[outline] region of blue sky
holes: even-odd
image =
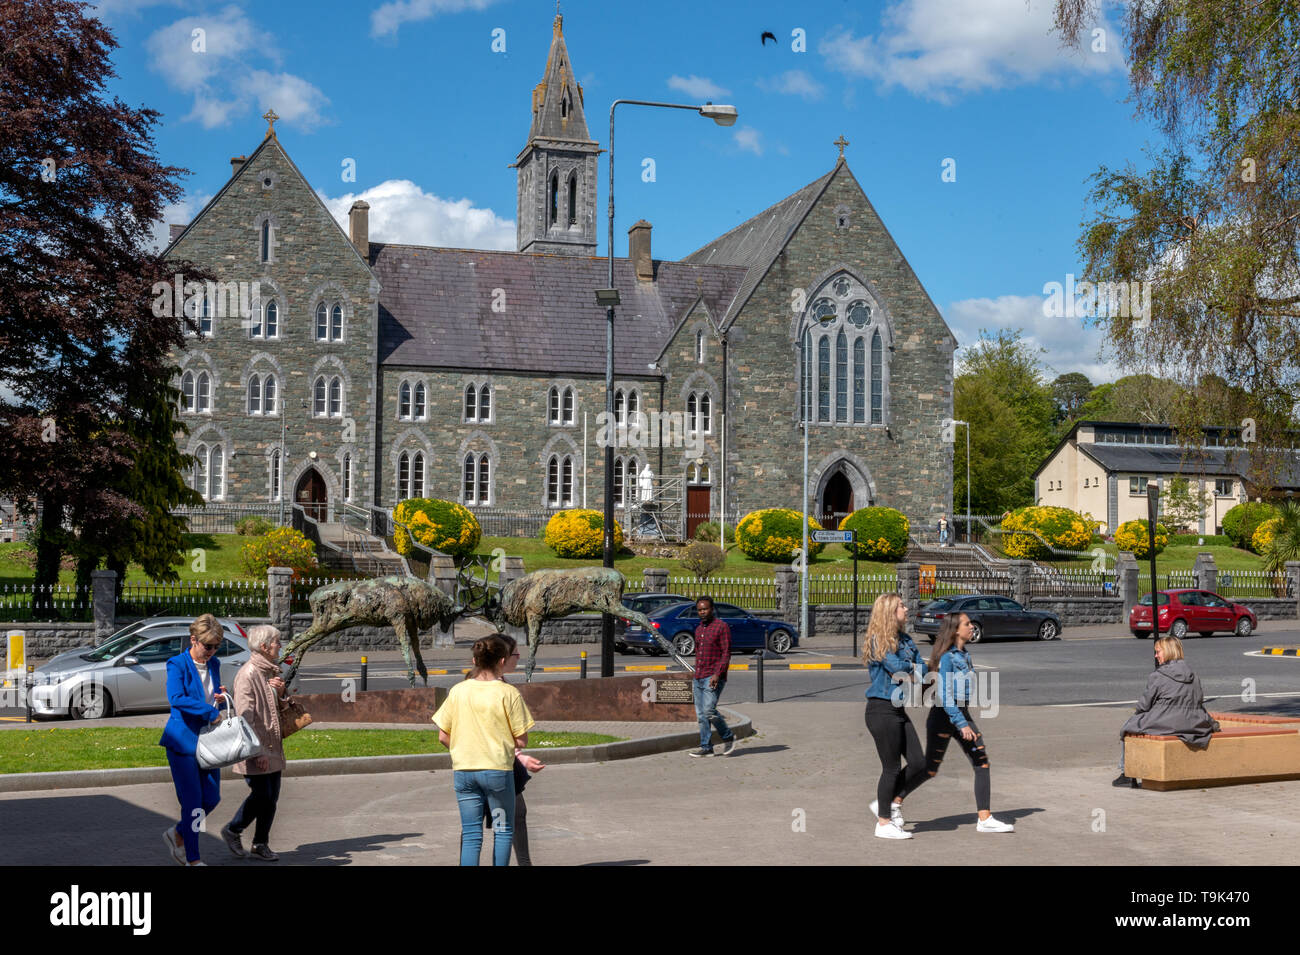
[[[1141,164],[1144,144],[1159,144],[1159,134],[1133,116],[1115,7],[1108,6],[1083,52],[1062,49],[1050,31],[1051,5],[1045,0],[900,0],[892,2],[702,2],[610,3],[573,0],[561,4],[565,35],[593,138],[607,144],[609,105],[616,97],[735,104],[741,119],[728,130],[687,112],[620,107],[618,114],[616,254],[626,254],[626,227],[641,217],[653,222],[655,257],[677,259],[831,169],[842,133],[850,166],[962,345],[984,328],[1020,328],[1046,351],[1050,374],[1081,370],[1098,382],[1116,377],[1099,333],[1073,318],[1043,316],[1044,285],[1080,271],[1076,248],[1089,176],[1101,165]],[[162,161],[187,168],[186,197],[167,221],[187,222],[229,177],[229,157],[256,149],[266,127],[260,115],[273,106],[281,143],[339,218],[358,195],[370,202],[373,239],[451,246],[514,249],[515,159],[528,134],[531,88],[542,79],[555,11],[554,0],[352,0],[207,3],[103,0],[97,9],[119,39],[113,93],[164,114],[156,138]],[[600,251],[603,255],[608,171],[602,154],[599,171]],[[655,161],[655,182],[641,178],[645,158]],[[355,160],[356,182],[342,180],[345,160]],[[955,181],[943,181],[945,159],[955,162]]]

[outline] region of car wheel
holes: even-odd
[[[1188,625],[1185,620],[1179,619],[1174,621],[1170,628],[1170,635],[1179,639],[1184,639],[1188,632]]]
[[[971,627],[971,633],[968,642],[971,643],[978,643],[982,638],[982,628],[981,624],[972,621],[970,625]]]
[[[70,703],[69,712],[73,718],[82,720],[108,718],[113,714],[113,706],[111,697],[102,686],[87,686],[79,690]]]
[[[1042,623],[1039,628],[1037,634],[1039,639],[1045,641],[1056,639],[1058,635],[1058,628],[1056,623],[1049,620]]]
[[[1246,637],[1250,636],[1253,630],[1253,626],[1249,618],[1243,617],[1238,620],[1235,630],[1236,635],[1242,637]]]
[[[678,654],[685,657],[693,656],[695,651],[695,641],[693,635],[686,633],[681,633],[674,637],[672,642],[675,649]]]
[[[768,649],[776,653],[787,653],[791,648],[793,643],[792,636],[788,631],[778,629],[774,631],[768,636],[767,643]]]

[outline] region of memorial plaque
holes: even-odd
[[[657,682],[656,694],[654,699],[654,703],[693,703],[694,701],[691,684],[689,680],[661,680]]]

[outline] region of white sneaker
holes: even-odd
[[[174,838],[176,831],[174,826],[170,826],[163,832],[163,837],[173,859],[178,864],[183,865],[187,864],[186,852],[183,843],[179,846],[176,845]]]
[[[904,818],[901,812],[901,805],[896,803],[891,802],[890,809],[890,819],[892,824],[901,830],[905,824]],[[878,800],[873,800],[868,806],[873,817],[879,818],[878,813]]]
[[[986,819],[979,820],[977,824],[977,832],[1014,832],[1014,825],[997,820],[996,817],[991,816]]]
[[[881,824],[878,821],[875,827],[875,834],[877,838],[892,839],[909,839],[913,838],[912,834],[900,829],[892,823]]]

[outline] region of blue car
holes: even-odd
[[[734,605],[718,602],[714,604],[715,615],[726,622],[730,630],[732,651],[753,651],[765,648],[783,654],[798,645],[797,629],[784,621],[760,618]],[[694,632],[700,620],[694,603],[682,603],[661,608],[647,615],[662,635],[672,642],[678,653],[687,657],[695,654]],[[664,652],[645,630],[636,624],[630,622],[621,640],[630,648],[642,649],[651,655],[658,655]]]

